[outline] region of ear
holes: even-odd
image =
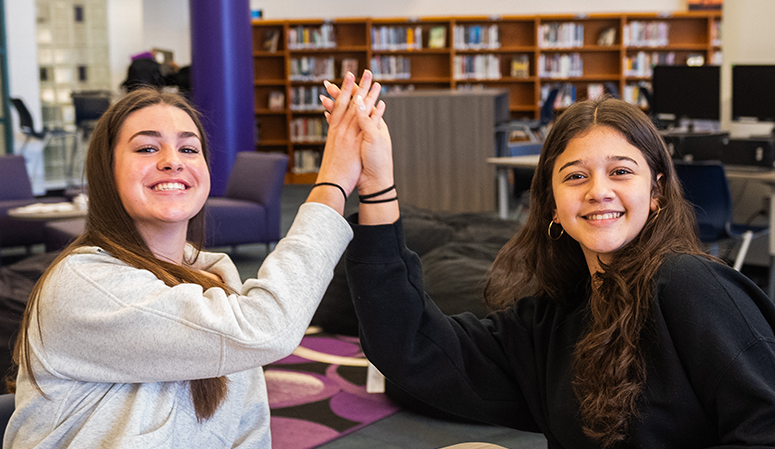
[[[659,173],[656,177],[656,188],[652,192],[652,197],[650,203],[650,211],[656,211],[660,206],[656,193],[662,190],[662,186],[661,182],[663,178],[663,174]]]
[[[557,210],[555,209],[553,210],[552,221],[556,224],[561,224],[559,220],[559,218],[557,214]]]

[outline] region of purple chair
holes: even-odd
[[[39,202],[53,202],[66,201],[66,198],[56,197],[36,198],[33,194],[31,185],[26,168],[24,156],[16,155],[0,156],[0,247],[18,247],[23,246],[28,248],[32,245],[44,242],[44,222],[37,222],[21,221],[7,216],[7,210]]]
[[[245,151],[237,154],[223,197],[210,197],[205,204],[206,218],[206,231],[205,246],[209,248],[254,243],[274,244],[281,239],[281,195],[288,163],[288,158],[286,154]]]

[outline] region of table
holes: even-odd
[[[7,212],[8,216],[12,218],[27,221],[47,221],[62,220],[85,217],[87,213],[86,209],[81,209],[70,203],[39,203],[41,206],[37,208],[30,208],[30,206],[35,206],[38,204],[10,209]],[[73,207],[65,207],[62,205],[70,205]]]
[[[727,177],[731,179],[740,179],[756,181],[766,185],[770,188],[769,206],[769,249],[770,263],[767,293],[771,300],[775,301],[775,200],[775,169],[764,169],[735,166],[730,165],[726,167]]]
[[[496,157],[488,158],[487,161],[490,164],[495,165],[497,173],[498,183],[498,190],[497,194],[498,202],[498,211],[499,217],[504,219],[508,218],[509,191],[508,184],[508,180],[509,170],[515,168],[536,168],[540,155],[536,154],[534,155],[529,155],[506,157]]]

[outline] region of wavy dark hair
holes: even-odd
[[[663,140],[645,113],[636,107],[623,101],[608,97],[597,101],[580,101],[563,112],[548,135],[530,189],[530,213],[526,225],[500,251],[489,273],[485,289],[485,301],[494,309],[506,308],[522,297],[536,296],[561,303],[581,290],[587,292],[588,331],[577,343],[574,351],[573,374],[574,390],[580,404],[580,414],[585,434],[603,447],[608,447],[625,439],[631,421],[638,416],[637,401],[642,392],[646,377],[645,361],[641,349],[641,339],[652,312],[654,278],[667,253],[683,253],[704,255],[699,246],[696,220],[692,206],[684,199],[682,188]],[[556,207],[552,187],[552,175],[556,158],[562,154],[571,140],[599,126],[610,127],[642,152],[650,170],[652,197],[657,199],[660,209],[651,212],[642,230],[633,240],[613,254],[608,264],[601,264],[602,271],[592,277],[579,244],[565,233],[555,242],[546,233]]]
[[[25,369],[38,391],[45,396],[35,379],[30,358],[31,351],[28,331],[33,314],[37,317],[36,322],[40,325],[39,303],[42,287],[52,269],[78,247],[97,246],[131,266],[150,271],[169,286],[185,283],[199,284],[205,289],[212,287],[220,287],[230,292],[229,286],[188,267],[196,261],[204,241],[204,211],[200,210],[188,223],[188,237],[197,250],[190,259],[185,260],[182,266],[156,258],[137,229],[133,220],[124,208],[117,189],[114,164],[115,150],[122,126],[129,115],[144,108],[160,104],[176,107],[187,113],[195,124],[202,139],[202,151],[206,161],[209,159],[204,129],[195,108],[182,96],[145,86],[131,92],[109,107],[99,120],[93,132],[86,157],[86,176],[89,193],[89,205],[85,232],[59,255],[36,283],[29,299],[22,321],[14,352],[14,360],[19,367]],[[201,422],[211,417],[225,398],[228,390],[228,379],[223,376],[217,378],[189,380],[190,388],[197,419]]]

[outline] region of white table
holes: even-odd
[[[775,201],[775,170],[753,170],[744,167],[726,166],[726,174],[728,178],[755,181],[766,185],[770,188],[769,207],[769,248],[770,266],[767,293],[771,300],[775,301]]]
[[[496,157],[488,158],[487,162],[496,166],[498,181],[498,209],[499,217],[504,219],[508,218],[509,193],[508,180],[509,170],[515,168],[536,168],[540,155],[535,155],[529,155],[506,157]]]
[[[15,219],[27,221],[47,221],[62,220],[85,217],[88,212],[84,209],[80,209],[76,207],[69,208],[65,210],[39,210],[31,211],[25,210],[25,207],[18,207],[20,208],[9,209],[7,212],[8,216]],[[49,204],[58,204],[56,203],[46,203]]]

